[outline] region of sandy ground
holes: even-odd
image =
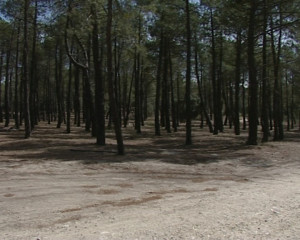
[[[194,127],[194,145],[190,147],[184,146],[184,132],[165,134],[161,137],[154,137],[149,130],[139,136],[128,130],[124,135],[127,154],[123,156],[116,156],[114,142],[111,138],[112,133],[108,132],[108,144],[104,147],[95,146],[93,139],[80,128],[74,128],[71,134],[66,134],[63,129],[56,129],[54,125],[41,124],[36,129],[31,139],[24,140],[22,131],[0,128],[0,240],[76,240],[83,239],[87,240],[182,239],[281,239],[300,240],[300,132],[289,132],[285,142],[273,142],[258,146],[250,147],[244,144],[246,137],[245,133],[237,137],[233,135],[231,129],[217,136],[211,136],[206,130],[200,130]]]

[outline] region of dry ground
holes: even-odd
[[[7,240],[84,240],[179,239],[291,239],[295,240],[300,239],[300,135],[297,131],[288,133],[284,142],[274,142],[250,147],[245,145],[246,133],[238,137],[233,135],[231,129],[217,136],[210,135],[206,129],[201,130],[194,126],[193,146],[189,147],[184,146],[184,127],[179,133],[165,134],[161,137],[154,137],[149,127],[140,137],[128,130],[124,133],[127,155],[117,157],[112,132],[108,132],[108,144],[104,147],[95,146],[93,139],[81,128],[73,128],[72,134],[66,134],[63,129],[56,129],[54,125],[40,124],[35,130],[31,139],[23,140],[23,131],[0,128],[0,240]]]

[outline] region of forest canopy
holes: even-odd
[[[284,132],[295,128],[300,116],[300,58],[299,51],[300,43],[299,0],[212,0],[208,1],[184,0],[137,0],[133,1],[123,0],[2,0],[0,4],[0,123],[8,128],[24,129],[24,137],[29,138],[36,125],[41,121],[55,122],[57,129],[65,125],[68,134],[73,126],[84,126],[86,131],[90,131],[97,144],[106,145],[106,127],[113,127],[115,131],[119,155],[124,153],[122,130],[132,123],[137,134],[141,134],[146,120],[153,122],[153,135],[161,135],[162,128],[166,133],[175,132],[180,124],[186,124],[186,144],[192,144],[192,121],[199,120],[201,128],[207,128],[213,135],[223,132],[226,125],[234,134],[239,135],[243,130],[248,132],[248,144],[255,145],[262,141],[284,140]],[[260,140],[259,130],[263,133]]]

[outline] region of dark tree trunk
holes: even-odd
[[[255,54],[255,27],[256,23],[255,16],[257,4],[257,0],[252,0],[249,17],[248,40],[248,57],[249,79],[249,108],[248,112],[249,122],[249,132],[247,144],[252,145],[257,145],[257,134],[258,104],[257,96],[258,92],[258,89],[256,73]]]
[[[268,88],[267,84],[268,80],[267,73],[267,19],[268,17],[266,0],[264,0],[264,4],[263,13],[264,17],[263,22],[264,20],[263,33],[263,47],[262,52],[263,50],[262,63],[262,113],[261,111],[262,120],[261,120],[263,136],[262,140],[263,142],[267,142],[269,137],[269,122],[268,115],[269,117],[268,100]]]
[[[10,122],[10,93],[9,89],[10,85],[10,65],[11,51],[11,47],[10,45],[8,51],[7,49],[6,58],[6,62],[5,85],[5,103],[4,101],[5,107],[5,127],[8,127]],[[11,43],[8,44],[11,45]]]
[[[67,101],[67,115],[66,128],[66,132],[69,133],[71,132],[71,92],[72,78],[73,72],[71,60],[70,59],[69,66],[69,75],[68,84]]]
[[[145,78],[144,73],[145,75],[144,64],[143,59],[141,59],[140,74],[140,112],[141,126],[144,126],[144,98],[145,82]]]
[[[234,131],[236,135],[240,135],[240,85],[241,79],[240,81],[241,75],[241,50],[242,52],[241,45],[242,41],[241,40],[241,29],[239,29],[237,33],[236,46],[236,57],[235,76],[235,102],[234,121]]]
[[[30,72],[30,107],[31,127],[33,130],[34,126],[38,124],[37,99],[38,89],[38,85],[37,80],[38,82],[37,73],[37,57],[36,52],[37,32],[37,21],[38,13],[37,0],[35,0],[35,8],[33,24],[33,30],[32,51],[31,61]]]
[[[242,109],[243,125],[243,130],[246,130],[246,124],[247,126],[246,121],[246,94],[245,81],[245,77],[243,74],[243,78],[242,93]]]
[[[287,131],[290,131],[290,114],[289,99],[289,89],[288,78],[288,74],[286,70],[285,78],[286,82],[285,83],[286,87],[285,85],[286,91],[286,108],[287,124]]]
[[[135,69],[135,65],[132,72],[132,75],[129,89],[128,98],[126,106],[126,116],[124,120],[124,127],[126,127],[128,123],[129,119],[129,117],[131,110],[131,97],[133,86],[134,79]],[[125,91],[124,94],[126,93]]]
[[[156,88],[155,107],[155,134],[156,136],[160,136],[161,135],[160,130],[160,121],[159,117],[160,113],[160,104],[161,86],[161,67],[162,61],[163,45],[164,37],[163,30],[161,30],[160,43],[158,61],[157,71],[156,82]]]
[[[31,134],[31,127],[30,114],[29,93],[28,69],[28,13],[30,2],[30,0],[24,0],[24,33],[23,39],[24,37],[23,43],[24,41],[23,58],[23,77],[24,97],[24,112],[25,132],[25,138],[29,138]]]
[[[80,92],[79,88],[80,84],[80,68],[77,66],[75,66],[74,79],[75,90],[74,97],[74,124],[76,124],[78,128],[81,124],[81,116],[80,109],[81,111],[80,102]]]
[[[177,124],[176,109],[174,95],[174,87],[173,72],[172,59],[170,51],[168,56],[169,60],[170,78],[171,102],[172,120],[172,127],[174,130],[174,132],[177,132]]]
[[[56,88],[57,107],[57,117],[58,115],[57,122],[57,128],[60,128],[63,121],[62,104],[63,104],[62,95],[62,70],[63,60],[62,53],[61,44],[58,40],[56,47],[55,64],[55,70]]]
[[[167,38],[166,37],[164,42],[163,67],[163,94],[162,98],[164,99],[162,109],[163,114],[164,112],[164,122],[166,131],[169,133],[171,132],[170,117],[170,107],[169,84],[168,74],[169,70],[169,42]]]
[[[186,98],[186,145],[191,145],[192,143],[192,138],[191,131],[192,133],[191,126],[191,34],[190,19],[189,0],[185,0],[186,9],[186,26],[187,52],[186,73],[186,94],[185,92]]]
[[[195,42],[195,70],[197,82],[199,98],[200,98],[200,104],[201,110],[204,114],[206,119],[206,121],[208,125],[210,133],[213,133],[213,127],[206,109],[206,106],[203,97],[201,89],[201,85],[199,73],[198,66],[198,49],[197,42]],[[201,79],[203,74],[201,71]],[[204,121],[200,121],[202,122]],[[202,124],[204,123],[200,123]]]
[[[141,133],[141,78],[140,80],[141,74],[141,58],[139,50],[136,49],[135,61],[136,61],[135,81],[135,129],[137,133]],[[141,41],[141,17],[139,14],[138,21],[138,45],[140,45]]]
[[[2,103],[2,77],[3,61],[4,51],[2,50],[0,54],[1,54],[0,57],[0,122],[3,122]]]
[[[19,50],[20,40],[19,42],[20,34],[20,22],[18,22],[17,37],[16,55],[15,64],[15,89],[14,93],[15,93],[14,99],[14,103],[15,121],[15,125],[16,129],[19,129],[19,97],[18,99],[19,93],[19,73],[18,69],[19,63]],[[0,77],[1,79],[1,74]],[[1,92],[1,88],[0,90]]]
[[[51,120],[52,110],[52,98],[51,89],[50,74],[51,58],[49,55],[48,60],[48,67],[46,79],[46,110],[47,120],[48,124],[50,124],[52,119]]]
[[[141,92],[140,85],[140,53],[136,53],[136,57],[135,62],[136,60],[135,78],[135,129],[137,133],[141,133],[141,115],[140,111],[141,107],[141,103],[140,92]]]
[[[84,64],[80,63],[74,58],[70,52],[68,41],[68,31],[70,23],[69,14],[67,17],[65,33],[65,45],[67,54],[70,59],[74,65],[82,69],[82,73],[83,95],[83,117],[85,121],[85,130],[90,132],[91,126],[92,123],[95,128],[94,106],[92,95],[90,79],[89,71],[91,70],[89,68],[90,64],[90,41],[91,43],[90,38],[89,36],[87,51],[84,47],[82,43],[78,38],[76,35],[75,38],[77,41],[79,46],[82,50],[84,57],[85,62]],[[71,2],[68,2],[68,13],[70,13],[72,9]],[[94,135],[94,129],[92,129],[92,135]]]
[[[179,73],[176,78],[177,95],[176,111],[177,125],[178,128],[180,124],[180,118],[179,114],[180,106],[180,93],[179,78]]]
[[[213,16],[212,9],[210,9],[211,30],[211,43],[212,67],[211,71],[212,77],[213,97],[213,103],[214,123],[214,129],[213,134],[218,134],[220,125],[224,124],[223,123],[219,123],[220,118],[219,114],[219,110],[220,106],[219,106],[221,95],[219,95],[219,91],[218,82],[216,78],[216,70],[217,66],[216,61],[216,55],[215,36],[214,21]]]
[[[223,79],[223,30],[221,30],[220,35],[220,41],[219,60],[218,72],[216,84],[216,94],[217,108],[217,112],[215,113],[217,122],[217,125],[218,131],[223,132],[224,128],[223,125],[222,106],[222,94],[225,96],[226,93],[223,94],[222,87],[224,90],[225,83]],[[225,108],[227,105],[227,112],[230,119],[231,117],[230,111],[231,113],[227,99],[227,98],[224,98],[224,101],[227,101]]]
[[[93,26],[92,45],[94,64],[95,89],[95,108],[96,128],[96,132],[97,144],[100,145],[105,145],[105,119],[104,98],[104,84],[102,74],[102,52],[103,54],[102,43],[101,46],[101,54],[99,54],[99,50],[98,27],[96,7],[94,3],[91,8],[91,11],[93,15]]]
[[[112,0],[108,0],[107,17],[106,41],[107,45],[107,72],[108,76],[107,78],[109,86],[109,95],[111,112],[112,118],[114,125],[115,132],[118,148],[118,152],[119,156],[124,154],[124,149],[123,140],[120,122],[119,117],[119,112],[117,108],[116,100],[114,94],[113,74],[112,63],[112,44],[111,39],[112,17]]]
[[[290,109],[291,123],[291,129],[294,129],[295,118],[294,115],[294,77],[292,77],[291,88],[292,88],[291,91],[291,105]]]
[[[128,74],[126,70],[124,73],[124,75],[122,79],[122,89],[123,93],[122,98],[122,111],[123,125],[125,129],[127,126],[126,115],[127,117],[127,100],[128,84]]]
[[[281,47],[282,29],[281,31],[282,19],[281,6],[279,6],[280,12],[280,25],[278,37],[277,52],[276,51],[274,35],[273,24],[273,20],[271,17],[271,42],[273,59],[274,69],[274,83],[273,104],[274,128],[274,140],[281,140],[284,138],[283,133],[283,121],[282,100],[282,88],[280,80],[280,63],[281,51]]]
[[[234,107],[233,92],[233,83],[230,82],[228,88],[229,86],[229,112],[230,110],[229,115],[229,128],[232,129],[232,125],[234,122]]]

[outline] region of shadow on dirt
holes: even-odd
[[[113,135],[112,131],[107,131],[107,138],[111,142],[104,146],[99,146],[95,144],[95,139],[90,136],[91,134],[87,132],[82,128],[73,128],[72,133],[68,134],[63,130],[44,124],[37,127],[30,139],[23,139],[23,131],[19,130],[0,130],[0,137],[6,139],[6,142],[0,141],[0,155],[30,161],[34,160],[37,161],[55,160],[62,161],[80,161],[84,164],[106,163],[142,161],[158,161],[173,164],[191,165],[198,164],[207,164],[220,161],[232,161],[237,159],[241,159],[245,165],[253,166],[262,160],[258,159],[253,159],[251,151],[244,151],[255,147],[246,145],[246,132],[240,136],[236,136],[231,133],[221,134],[215,136],[210,134],[205,130],[196,129],[193,133],[193,145],[188,146],[184,145],[185,136],[183,128],[177,133],[167,134],[157,137],[153,135],[152,130],[147,129],[140,135],[135,134],[134,129],[124,130],[124,141],[126,149],[126,155],[122,156],[117,155],[116,146],[113,142]],[[294,131],[286,134],[286,141],[300,142],[299,132]]]

